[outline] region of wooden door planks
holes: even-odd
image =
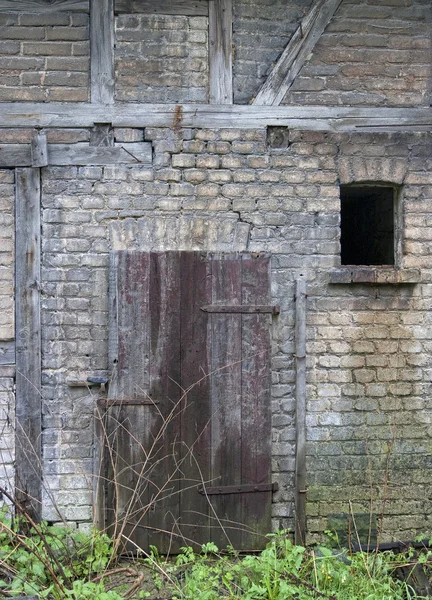
[[[16,499],[33,518],[40,519],[41,510],[42,474],[41,463],[41,341],[40,304],[40,262],[41,258],[40,241],[41,220],[40,215],[41,188],[40,183],[40,169],[34,168],[16,169],[16,227],[15,250],[16,352],[16,447],[15,452],[16,474]]]
[[[197,490],[199,486],[207,485],[211,476],[210,466],[211,444],[211,407],[209,402],[210,384],[209,378],[210,362],[208,351],[207,326],[207,315],[199,309],[201,305],[209,303],[211,296],[211,276],[212,264],[197,252],[181,252],[180,256],[181,286],[181,308],[180,312],[181,326],[181,382],[183,393],[181,417],[182,451],[182,469],[184,473],[183,491],[180,498],[181,514],[181,530],[187,543],[199,544],[209,540],[211,535],[209,521],[214,515],[210,513],[210,505],[207,497],[199,494]]]
[[[211,455],[212,465],[210,486],[228,486],[241,484],[242,470],[242,350],[241,346],[242,330],[242,314],[216,314],[210,315],[210,343],[211,369],[210,386],[212,448]],[[223,548],[228,544],[235,548],[241,547],[242,526],[244,519],[241,500],[238,495],[219,495],[211,498],[211,505],[219,523],[215,522],[211,537],[218,547]],[[242,260],[215,256],[212,261],[212,304],[227,303],[240,305],[242,301]]]
[[[122,473],[109,487],[108,502],[110,525],[114,523],[113,513],[129,517],[125,531],[141,547],[156,544],[164,552],[176,552],[183,543],[200,545],[211,539],[222,547],[230,544],[239,549],[260,549],[265,542],[264,535],[270,528],[271,483],[270,476],[270,443],[269,314],[232,312],[210,313],[202,310],[203,306],[222,304],[235,307],[269,302],[269,258],[233,255],[204,255],[198,252],[153,253],[122,251],[112,255],[110,305],[111,309],[110,360],[114,370],[109,396],[116,404],[108,407],[108,433],[111,463],[110,479],[115,479],[116,470]],[[206,495],[206,486],[231,489],[236,485],[241,491]]]
[[[270,404],[271,374],[270,370],[271,352],[270,336],[271,316],[264,314],[249,315],[245,314],[242,317],[242,361],[241,365],[242,391],[242,453],[241,480],[242,484],[265,484],[271,481],[271,409]],[[248,523],[254,523],[254,532],[243,530],[241,548],[246,549],[263,548],[271,519],[271,508],[272,492],[268,491],[261,494],[246,494],[241,496],[243,516],[247,515]],[[249,255],[242,255],[242,304],[266,304],[270,302],[270,257],[255,258]]]

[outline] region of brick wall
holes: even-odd
[[[420,528],[427,531],[431,506],[428,494],[431,406],[429,401],[431,344],[428,226],[427,204],[432,194],[432,179],[424,169],[430,162],[431,137],[427,134],[362,134],[342,135],[292,131],[288,150],[271,150],[266,145],[266,130],[146,129],[145,136],[154,146],[154,167],[44,168],[43,219],[43,317],[44,451],[47,480],[68,520],[78,521],[90,518],[94,394],[66,387],[66,378],[107,372],[107,268],[109,248],[235,250],[266,251],[272,253],[273,299],[282,308],[273,325],[272,397],[274,478],[281,486],[274,498],[273,513],[275,527],[293,526],[293,475],[295,444],[293,339],[295,278],[303,272],[308,280],[308,497],[309,527],[312,537],[327,527],[332,514],[350,514],[349,500],[356,514],[368,514],[371,493],[374,513],[380,514],[385,496],[383,538],[412,536]],[[329,285],[329,268],[339,265],[339,179],[366,179],[369,162],[392,179],[396,173],[404,178],[405,254],[402,266],[422,268],[421,285]],[[46,503],[45,518],[57,518]],[[371,152],[390,157],[380,162]]]
[[[304,67],[282,103],[345,105],[429,106],[431,99],[430,81],[432,76],[430,23],[432,16],[432,7],[428,0],[388,0],[384,3],[378,0],[344,0],[316,46],[309,60]]]
[[[88,14],[80,13],[55,12],[48,14],[22,13],[0,13],[0,101],[87,101],[89,92],[89,45]]]
[[[116,98],[121,101],[158,102],[180,103],[185,102],[207,102],[208,94],[208,19],[204,17],[195,17],[160,15],[120,15],[116,17],[116,45],[115,49],[116,67]]]
[[[312,0],[298,0],[290,1],[288,6],[286,0],[234,0],[233,7],[234,11],[233,30],[234,62],[234,103],[247,104],[257,93],[273,63],[277,60],[312,3]]]

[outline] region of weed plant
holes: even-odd
[[[288,531],[271,535],[266,549],[258,555],[239,556],[230,549],[227,554],[220,554],[218,548],[212,543],[204,545],[202,553],[197,555],[191,548],[183,548],[174,566],[164,565],[167,569],[177,573],[181,570],[181,591],[173,590],[173,600],[217,600],[221,598],[251,600],[307,600],[321,598],[334,600],[418,600],[425,597],[417,596],[409,584],[394,577],[394,570],[405,561],[412,562],[413,556],[409,553],[403,556],[388,552],[378,554],[361,552],[350,554],[345,550],[336,551],[323,546],[310,550],[292,543]],[[420,562],[430,565],[431,554],[426,552]]]

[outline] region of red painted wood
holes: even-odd
[[[210,315],[211,331],[209,346],[211,354],[211,381],[210,398],[212,417],[211,486],[227,486],[241,483],[242,415],[241,348],[242,314],[217,314]],[[211,499],[213,525],[212,540],[220,547],[232,546],[238,549],[241,540],[242,506],[237,496],[222,495]],[[242,260],[221,257],[212,261],[212,303],[241,305]]]
[[[183,394],[181,421],[182,463],[183,479],[181,483],[183,490],[180,497],[181,515],[179,527],[186,544],[195,542],[198,546],[212,538],[209,526],[210,505],[207,498],[198,493],[198,489],[203,483],[207,484],[210,478],[211,436],[211,409],[209,401],[209,374],[208,315],[200,310],[201,305],[209,303],[211,296],[211,274],[212,264],[199,253],[189,253],[185,252],[180,254],[181,266],[181,378]]]
[[[107,524],[114,536],[121,537],[125,549],[133,550],[134,546],[127,541],[131,538],[140,545],[148,546],[148,506],[149,502],[148,487],[145,475],[147,467],[147,449],[151,441],[150,432],[154,408],[148,405],[115,406],[108,409],[106,425],[107,441],[106,459],[108,472],[107,499]],[[114,365],[113,379],[109,389],[109,398],[122,399],[147,399],[146,391],[149,385],[149,298],[150,268],[149,255],[145,253],[129,252],[118,252],[110,284],[114,287],[113,315],[117,332],[113,334],[111,354]]]
[[[242,471],[241,480],[243,484],[260,484],[270,482],[271,474],[271,425],[270,388],[271,384],[270,361],[271,342],[270,337],[271,316],[263,314],[242,315]],[[242,304],[266,304],[270,302],[270,259],[265,257],[256,258],[245,254],[242,261]],[[268,533],[271,519],[271,492],[243,495],[240,500],[243,508],[243,515],[247,515],[250,523],[256,523],[257,534],[253,535],[245,532],[242,537],[242,548],[247,549],[259,548],[266,544],[264,536]]]
[[[179,517],[179,481],[182,471],[178,468],[181,446],[180,417],[181,381],[180,352],[180,265],[179,254],[175,252],[155,253],[150,255],[150,383],[148,393],[150,398],[157,403],[151,433],[152,442],[149,451],[149,467],[145,475],[148,481],[151,508],[149,514],[149,541],[164,553],[177,552],[183,541],[177,537],[177,524]]]

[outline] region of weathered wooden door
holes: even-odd
[[[110,340],[112,372],[106,416],[106,515],[108,527],[123,535],[128,548],[156,545],[162,552],[174,552],[184,544],[201,544],[211,539],[222,548],[229,544],[240,550],[260,549],[265,543],[264,535],[269,532],[272,491],[271,477],[270,386],[270,316],[269,257],[252,255],[207,255],[196,252],[149,253],[134,251],[121,251],[113,254],[111,262],[111,325]]]

